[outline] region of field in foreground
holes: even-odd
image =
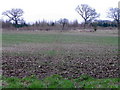
[[[37,31],[7,31],[2,33],[3,47],[2,59],[3,61],[2,65],[3,72],[3,76],[8,77],[15,77],[22,78],[27,77],[33,75],[40,79],[56,74],[60,75],[65,78],[74,79],[79,77],[84,74],[96,78],[116,78],[119,76],[118,73],[119,70],[118,65],[118,37],[117,33],[110,32],[105,31],[99,32],[101,31],[93,32],[56,32],[51,31],[47,32]]]

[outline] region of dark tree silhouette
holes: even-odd
[[[82,5],[78,5],[76,9],[75,9],[78,13],[84,20],[85,24],[84,22],[84,29],[86,27],[86,23],[87,24],[96,18],[100,16],[100,14],[97,14],[96,10],[94,9],[93,9],[86,4],[80,4]]]
[[[64,18],[65,19],[61,19],[58,21],[61,25],[62,23],[62,30],[64,30],[65,25],[69,22],[68,19]]]
[[[117,23],[118,30],[120,30],[120,8],[110,8],[108,13],[108,17],[114,19]]]
[[[17,27],[19,23],[23,22],[24,21],[21,16],[23,16],[23,12],[24,13],[22,9],[19,9],[18,8],[14,9],[8,10],[2,13],[4,15],[8,17],[10,22],[14,22],[15,26]]]

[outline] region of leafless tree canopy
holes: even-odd
[[[24,20],[20,17],[24,14],[22,13],[24,13],[22,9],[10,9],[12,10],[8,10],[2,13],[4,15],[8,17],[9,19],[9,21],[13,21],[14,23],[14,24],[18,25],[19,21],[20,22]]]
[[[65,25],[69,22],[68,19],[64,18],[65,19],[61,19],[58,21],[61,25],[62,23],[62,31],[64,29]]]
[[[86,4],[80,4],[82,5],[78,5],[76,9],[75,9],[82,18],[84,19],[86,25],[88,22],[90,22],[96,18],[99,17],[99,13],[98,15],[95,9],[93,9]]]
[[[113,19],[117,22],[118,26],[118,30],[120,30],[120,9],[118,8],[110,8],[108,13],[108,17]]]

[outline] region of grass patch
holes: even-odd
[[[75,79],[68,80],[67,78],[64,78],[59,75],[54,75],[47,77],[41,80],[37,78],[34,76],[27,77],[23,78],[7,77],[2,78],[4,82],[8,83],[2,87],[5,88],[118,88],[118,83],[120,82],[120,78],[112,78],[96,79],[91,77],[87,75],[81,75],[79,78]]]
[[[93,43],[105,45],[107,44],[107,45],[111,44],[109,45],[118,45],[118,37],[108,36],[95,36],[97,35],[93,36],[95,35],[90,36],[92,35],[73,34],[67,34],[63,33],[65,34],[59,33],[50,34],[48,33],[40,33],[36,34],[28,33],[7,33],[3,32],[2,37],[3,45],[11,45],[15,44],[28,43],[49,43],[47,44],[56,42],[59,43],[70,43],[68,44],[75,43]]]

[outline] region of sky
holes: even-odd
[[[77,19],[79,21],[77,22],[82,22],[83,20],[80,16],[75,10],[76,7],[81,4],[88,4],[90,7],[95,8],[97,13],[100,13],[100,18],[97,19],[107,20],[110,18],[107,18],[107,13],[109,8],[114,7],[112,8],[117,7],[118,7],[118,3],[120,0],[1,0],[0,5],[0,18],[1,18],[5,20],[6,18],[5,16],[1,15],[3,11],[10,10],[13,8],[19,8],[23,9],[24,13],[23,17],[26,22],[32,22],[45,20],[48,21],[56,21],[60,19],[61,18],[66,18],[70,20],[71,21],[73,21]]]

